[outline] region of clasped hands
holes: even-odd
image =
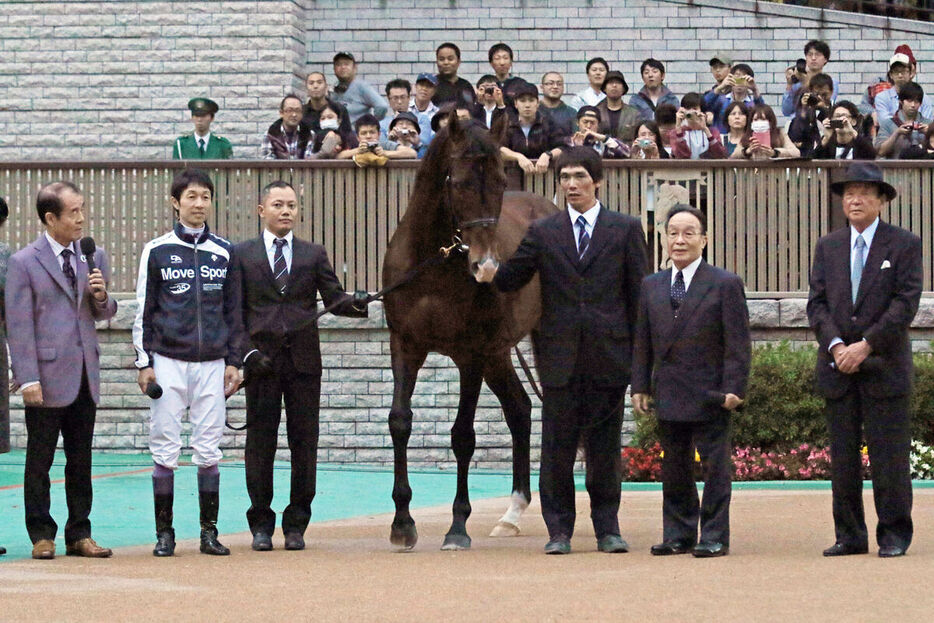
[[[861,340],[849,345],[844,345],[842,342],[837,344],[831,349],[831,353],[834,358],[834,362],[836,369],[845,374],[852,374],[859,371],[860,366],[865,360],[871,352],[871,347],[866,340]]]
[[[637,393],[632,395],[632,405],[637,414],[642,415],[647,415],[652,411],[651,398],[650,394],[644,393]],[[726,393],[723,402],[721,406],[727,410],[732,411],[736,409],[744,403],[743,399],[732,393]]]

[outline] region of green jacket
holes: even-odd
[[[205,153],[201,154],[193,133],[179,137],[175,142],[173,148],[173,159],[231,159],[233,155],[232,152],[232,144],[226,139],[211,132]]]

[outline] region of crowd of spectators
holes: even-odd
[[[268,159],[351,159],[361,166],[380,165],[393,158],[421,158],[450,113],[488,127],[500,144],[503,158],[527,172],[543,172],[567,146],[590,146],[604,158],[748,159],[805,158],[835,159],[932,158],[932,102],[915,80],[919,65],[908,45],[898,45],[882,76],[865,86],[860,104],[838,99],[839,82],[825,71],[833,55],[824,41],[810,40],[803,46],[803,56],[785,71],[786,89],[774,100],[781,106],[774,111],[759,88],[752,63],[735,62],[730,51],[716,51],[708,62],[713,84],[706,92],[677,95],[666,86],[664,62],[650,57],[640,64],[641,87],[632,95],[625,75],[602,57],[591,58],[585,65],[588,87],[575,94],[566,94],[563,75],[550,70],[534,82],[513,74],[514,52],[507,43],[497,43],[488,50],[489,72],[472,84],[459,75],[461,52],[456,43],[443,43],[435,49],[436,73],[418,73],[413,84],[401,76],[384,85],[384,96],[358,75],[358,64],[352,52],[338,52],[333,59],[333,89],[324,73],[313,71],[306,78],[307,101],[292,93],[281,100],[278,117],[263,136],[259,156]],[[210,120],[199,113],[195,134],[208,137]]]

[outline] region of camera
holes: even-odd
[[[698,114],[694,111],[687,111],[685,114],[685,118],[689,120],[694,120],[698,118]]]
[[[379,142],[367,142],[365,146],[369,149],[368,150],[372,151],[379,146]]]
[[[492,86],[486,86],[484,89],[485,94],[489,96],[493,95],[494,91],[494,87]]]
[[[734,84],[737,86],[745,86],[747,83],[747,77],[743,75],[734,75]]]
[[[396,134],[399,136],[405,137],[410,136],[411,132],[412,131],[407,128],[403,128],[405,129],[400,129],[396,130]]]
[[[644,149],[649,147],[653,142],[652,140],[645,138],[641,138],[637,140],[637,144],[640,148]]]
[[[830,127],[833,129],[842,129],[847,126],[845,120],[841,119],[830,119]]]
[[[806,105],[810,107],[817,107],[820,102],[820,98],[813,93],[806,93],[802,96],[802,100],[807,96],[807,101]]]

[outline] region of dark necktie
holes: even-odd
[[[284,294],[286,288],[288,284],[288,268],[286,260],[283,253],[283,247],[288,244],[288,240],[277,238],[274,242],[275,248],[273,272],[280,294]]]
[[[66,248],[61,251],[62,267],[63,272],[68,281],[71,286],[73,292],[77,294],[77,280],[75,272],[70,260],[73,253],[70,249]]]
[[[685,284],[682,271],[678,271],[674,283],[671,287],[671,302],[673,309],[677,310],[682,304],[686,294]]]
[[[583,258],[589,247],[590,239],[586,229],[586,220],[582,215],[577,218],[576,223],[579,228],[578,243],[579,260]]]
[[[203,138],[198,138],[198,143],[199,151],[202,156],[205,155],[205,142]]]

